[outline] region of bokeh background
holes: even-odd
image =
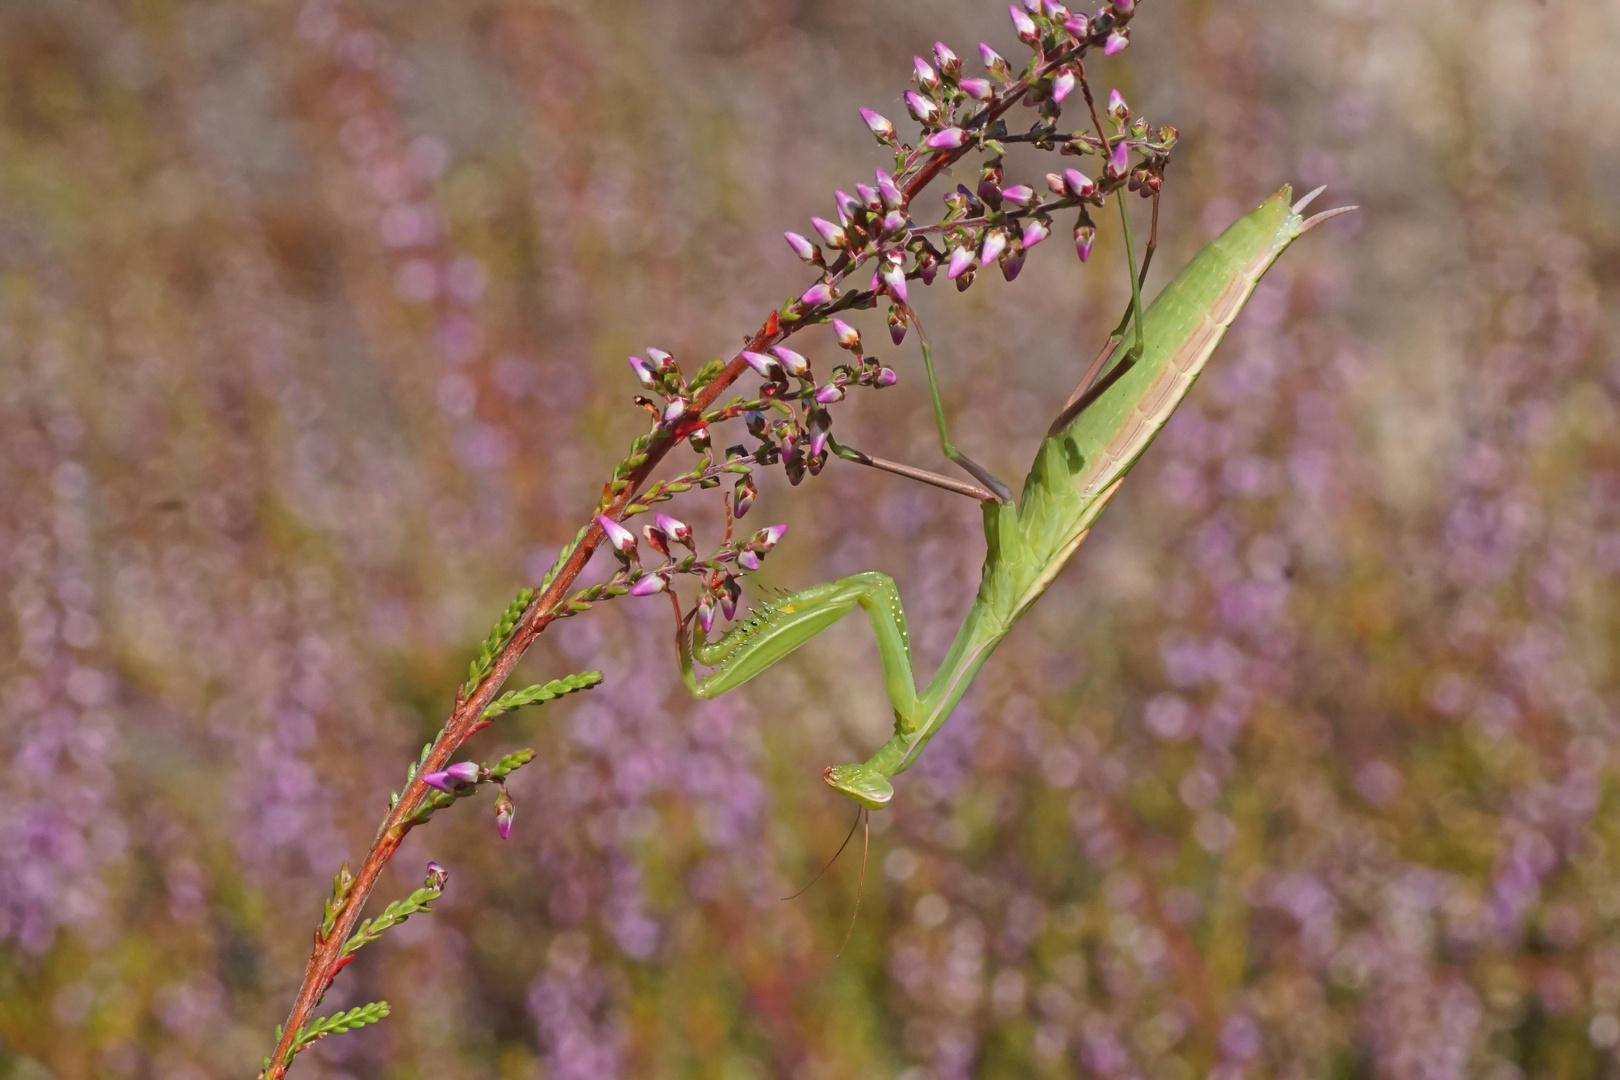
[[[1148,1],[1127,52],[1092,73],[1184,136],[1168,178],[1156,287],[1212,234],[1285,180],[1365,207],[1293,248],[1077,560],[1001,651],[875,827],[863,901],[844,955],[860,868],[849,853],[804,897],[785,903],[845,834],[850,806],[819,783],[823,765],[866,757],[889,724],[868,630],[854,620],[729,699],[694,705],[677,685],[665,605],[624,600],[553,628],[524,664],[532,680],[599,666],[609,681],[594,693],[504,719],[473,746],[479,758],[533,744],[541,758],[516,778],[517,831],[501,844],[486,800],[459,806],[411,837],[375,901],[404,894],[434,857],[452,872],[440,909],[393,932],[340,977],[328,1005],[390,999],[393,1018],[299,1058],[294,1076],[555,1078],[1126,1077],[1587,1077],[1620,1073],[1620,825],[1615,816],[1620,546],[1620,371],[1612,348],[1620,283],[1620,7],[1611,0]],[[694,366],[730,349],[807,276],[780,239],[885,159],[855,114],[865,104],[898,118],[910,57],[942,38],[970,59],[979,39],[1019,56],[1001,4],[838,0],[603,4],[564,0],[13,0],[0,20],[0,1078],[250,1076],[288,1005],[333,871],[362,853],[407,760],[441,721],[474,645],[517,586],[537,580],[643,422],[623,356],[653,343]],[[1125,298],[1119,241],[1110,220],[1087,268],[1058,239],[1034,252],[1022,277],[925,295],[960,444],[1013,477]],[[759,581],[789,588],[872,567],[898,578],[926,669],[972,596],[982,551],[971,503],[837,463],[796,490],[772,476],[750,518],[792,526]],[[924,464],[938,459],[910,342],[897,389],[853,398],[839,424],[856,446]],[[714,539],[716,507],[695,499],[675,509]],[[1038,183],[1046,163],[1014,157],[1011,175]],[[813,358],[835,353],[824,330],[801,338]]]

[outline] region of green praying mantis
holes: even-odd
[[[1342,207],[1305,219],[1301,213],[1321,188],[1290,205],[1291,189],[1286,185],[1214,240],[1143,310],[1127,215],[1121,207],[1132,288],[1131,308],[1044,437],[1017,501],[1002,483],[951,445],[927,339],[919,333],[943,452],[991,490],[984,491],[941,477],[933,481],[957,491],[967,488],[982,498],[986,554],[977,594],[936,674],[922,690],[916,684],[906,622],[895,582],[883,572],[867,571],[773,599],[756,608],[747,620],[712,641],[677,610],[677,651],[685,685],[697,698],[714,698],[756,677],[856,608],[864,610],[875,633],[885,686],[894,714],[894,735],[865,762],[826,768],[824,781],[868,810],[884,808],[894,796],[893,778],[910,767],[951,713],[993,651],[1074,555],[1128,473],[1184,398],[1263,275],[1292,242],[1315,225],[1355,207]],[[1134,322],[1134,343],[1118,361],[1102,369]],[[869,464],[879,463],[847,447],[836,447],[839,456]],[[712,670],[705,677],[695,674],[694,661]]]

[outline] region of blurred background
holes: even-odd
[[[430,857],[452,873],[441,905],[362,953],[327,998],[332,1008],[387,997],[393,1017],[300,1057],[293,1076],[554,1078],[1131,1077],[1576,1077],[1620,1075],[1620,823],[1616,817],[1620,522],[1620,372],[1612,348],[1620,283],[1620,6],[1610,0],[1144,1],[1129,51],[1091,69],[1152,121],[1180,127],[1150,292],[1217,231],[1284,181],[1365,207],[1291,250],[1074,564],[1009,640],[875,825],[858,920],[858,852],[790,903],[848,829],[850,805],[819,782],[822,766],[867,757],[890,724],[868,629],[853,619],[738,694],[695,705],[678,686],[665,605],[625,600],[553,627],[523,665],[529,682],[599,666],[603,689],[503,719],[470,747],[477,758],[532,744],[541,757],[515,779],[516,832],[501,844],[485,797],[412,834],[372,907],[417,885]],[[251,1076],[290,1002],[333,871],[362,854],[407,761],[441,722],[476,643],[518,586],[538,579],[644,421],[624,355],[657,344],[694,371],[810,280],[780,238],[886,160],[855,111],[870,105],[898,120],[911,56],[944,39],[976,69],[976,41],[1022,57],[1000,3],[814,2],[597,4],[574,0],[28,0],[0,5],[0,834],[0,1078]],[[1060,239],[1033,252],[1020,280],[923,291],[959,444],[1012,479],[1127,295],[1112,217],[1084,269]],[[792,526],[758,581],[791,589],[870,567],[896,576],[927,671],[973,594],[982,553],[974,505],[837,462],[797,490],[770,476],[750,520]],[[877,348],[903,382],[845,406],[839,429],[858,447],[925,465],[938,460],[917,357]],[[691,499],[672,508],[714,541],[716,507]],[[1038,184],[1047,161],[1013,156],[1008,177]],[[824,329],[797,339],[813,359],[836,353]]]

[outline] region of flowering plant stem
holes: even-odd
[[[418,768],[385,817],[329,927],[318,929],[292,1006],[260,1080],[281,1080],[301,1046],[297,1038],[346,960],[345,947],[382,872],[419,819],[416,812],[431,790],[422,777],[443,770],[466,742],[491,721],[483,715],[532,643],[553,621],[568,614],[569,590],[606,536],[595,516],[617,519],[632,504],[664,457],[702,423],[702,416],[749,367],[741,352],[763,352],[801,329],[851,305],[845,299],[790,319],[773,311],[747,343],[693,399],[691,408],[674,424],[659,423],[634,463],[627,459],[614,474],[619,481],[605,485],[602,506],[564,553],[537,595],[533,597],[480,680],[469,690],[458,690],[452,712]],[[1081,49],[1062,50],[1034,65],[1031,74],[1006,84],[984,107],[980,131],[1010,109],[1037,82],[1073,59]],[[947,167],[978,148],[971,140],[960,146],[936,150],[920,148],[911,152],[911,160],[922,162],[901,188],[908,204]]]

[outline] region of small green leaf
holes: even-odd
[[[591,688],[601,683],[604,677],[600,671],[587,671],[557,679],[542,685],[534,685],[518,691],[509,691],[486,707],[481,715],[485,719],[490,719],[524,706],[543,703],[576,692]]]

